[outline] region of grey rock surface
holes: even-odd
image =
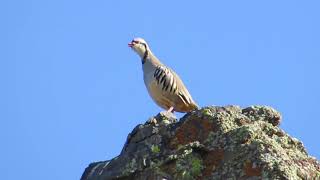
[[[160,114],[151,118],[144,124],[137,125],[129,135],[120,155],[110,160],[92,163],[86,168],[80,180],[136,179],[140,180],[187,179],[241,179],[245,180],[264,179],[320,179],[320,164],[316,159],[308,155],[301,142],[290,136],[278,127],[281,119],[280,113],[270,107],[262,106],[253,106],[242,109],[237,106],[227,106],[225,107],[207,107],[188,113],[178,121],[173,118]]]

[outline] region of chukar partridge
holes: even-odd
[[[158,105],[169,112],[175,112],[173,111],[182,112],[188,112],[193,110],[198,109],[198,107],[180,78],[174,71],[160,62],[158,58],[154,56],[145,40],[141,38],[135,38],[127,45],[130,47],[140,56],[142,63],[143,75],[145,84],[149,94],[155,102]]]

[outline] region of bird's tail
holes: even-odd
[[[191,103],[190,106],[192,110],[198,110],[199,108],[199,106],[195,103]]]

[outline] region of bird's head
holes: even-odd
[[[149,47],[145,40],[141,38],[134,38],[129,44],[128,42],[128,46],[132,48],[141,58],[144,58],[148,52],[149,51]]]

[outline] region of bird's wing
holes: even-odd
[[[162,65],[159,65],[155,70],[153,75],[158,85],[161,87],[162,91],[172,93],[176,93],[177,89],[177,85],[175,81],[175,79],[173,75],[170,70],[166,67]]]
[[[160,87],[163,93],[163,95],[177,96],[184,104],[195,104],[189,92],[188,91],[180,78],[174,71],[167,67],[163,65],[158,65],[154,73],[154,77],[157,83]]]

